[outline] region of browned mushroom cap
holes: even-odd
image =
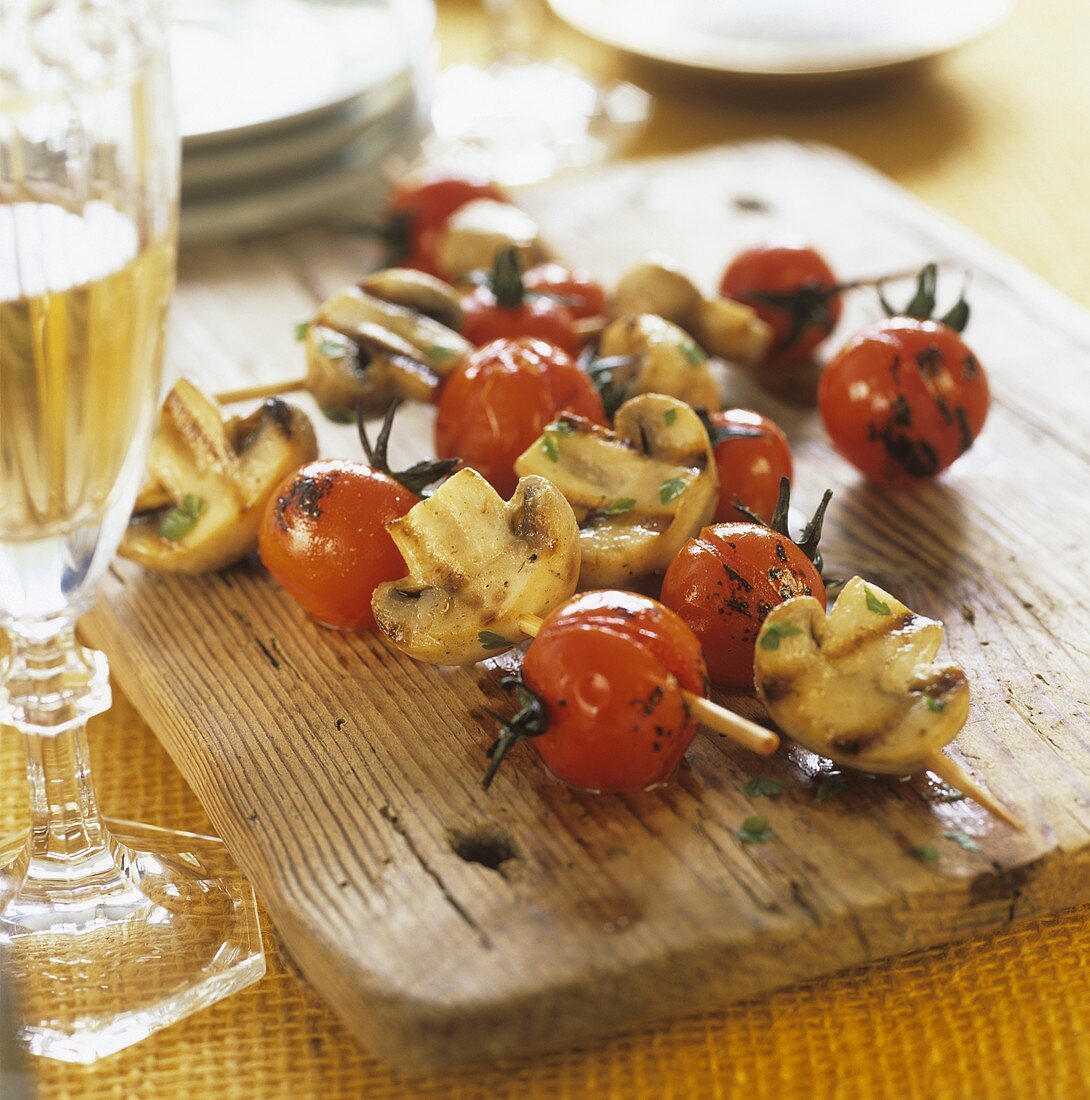
[[[419,310],[381,299],[357,287],[348,287],[323,303],[305,336],[308,387],[322,407],[333,415],[341,408],[352,412],[361,402],[367,412],[385,408],[395,396],[426,402],[434,399],[441,379],[451,372],[473,348],[459,334]]]
[[[477,471],[464,468],[448,480],[429,498],[414,506],[407,515],[386,525],[408,568],[407,577],[377,586],[372,605],[378,627],[397,647],[416,659],[439,664],[471,664],[517,643],[522,636],[517,624],[520,614],[544,616],[575,591],[579,572],[579,535],[574,513],[559,491],[546,480],[535,476],[521,479],[511,500],[506,503]]]
[[[402,306],[432,319],[454,331],[460,331],[463,318],[459,296],[450,284],[424,272],[406,268],[387,268],[366,276],[358,285],[361,290],[388,303]]]
[[[258,524],[266,503],[279,481],[297,466],[316,457],[318,448],[312,424],[302,411],[274,397],[250,415],[224,421],[218,405],[193,384],[183,379],[168,393],[148,456],[148,486],[137,505],[156,509],[136,514],[122,541],[119,552],[152,570],[191,574],[209,572],[228,566],[256,548]]]
[[[455,283],[474,272],[492,270],[499,251],[513,247],[517,250],[521,271],[548,257],[537,225],[525,212],[511,204],[480,198],[458,209],[448,220],[437,250],[437,266],[444,277]]]
[[[576,416],[562,415],[514,464],[520,476],[535,474],[548,478],[561,490],[579,519],[582,563],[580,583],[583,587],[624,587],[639,577],[664,571],[683,543],[711,519],[718,496],[718,476],[709,438],[702,422],[689,406],[666,395],[646,394],[631,399],[618,410],[613,432]]]
[[[719,409],[723,406],[722,388],[719,377],[708,356],[687,331],[655,314],[624,315],[610,323],[601,334],[598,353],[601,358],[623,357],[631,360],[630,366],[612,372],[612,382],[627,396],[649,393],[665,394],[686,402],[694,408]]]
[[[622,276],[615,289],[611,305],[611,314],[616,317],[633,314],[654,314],[673,324],[686,328],[696,313],[702,298],[700,291],[690,278],[679,270],[670,260],[656,257],[632,268]]]
[[[889,593],[857,576],[848,582],[828,614],[814,597],[795,597],[771,610],[762,627],[755,652],[755,685],[763,703],[782,730],[810,750],[845,765],[876,773],[907,774],[927,768],[927,759],[952,740],[967,721],[970,689],[963,670],[955,664],[934,663],[944,635],[942,623],[915,614]]]

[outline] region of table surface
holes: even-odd
[[[1084,993],[1090,958],[1090,914],[1085,909],[978,941],[852,972],[760,1000],[540,1056],[424,1079],[400,1078],[359,1048],[301,980],[269,934],[269,975],[254,987],[95,1067],[84,1069],[39,1062],[33,1067],[43,1097],[246,1097],[401,1098],[822,1096],[973,1097],[1085,1096],[1090,1073],[1090,1003]],[[714,142],[774,134],[835,144],[865,160],[1010,253],[1086,306],[1090,301],[1090,126],[1090,74],[1082,54],[1089,19],[1083,0],[1024,0],[1007,27],[936,66],[871,84],[812,88],[801,95],[702,80],[624,59],[550,24],[549,49],[589,69],[634,80],[655,93],[658,111],[635,154],[679,152]],[[91,726],[100,798],[109,813],[198,831],[209,827],[201,809],[150,731],[120,696],[113,710]],[[476,59],[481,51],[479,0],[441,0],[440,27],[445,60]],[[0,744],[0,830],[22,826],[26,817],[20,746],[9,735]]]

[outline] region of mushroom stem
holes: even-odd
[[[729,738],[741,746],[761,755],[771,755],[779,747],[779,738],[774,732],[735,713],[701,696],[683,689],[682,694],[691,714],[704,725]],[[544,621],[536,615],[523,614],[518,617],[517,624],[519,629],[531,638],[536,637]]]
[[[1024,831],[1024,826],[988,791],[957,763],[943,754],[936,752],[924,760],[924,766],[942,780],[974,800],[990,813],[1019,831]]]
[[[287,393],[298,392],[307,389],[305,377],[289,380],[283,380],[278,382],[261,384],[223,392],[216,395],[215,399],[220,405],[224,405],[277,396]]]
[[[587,342],[597,337],[604,329],[608,323],[608,318],[599,315],[575,320],[573,327],[580,341]]]

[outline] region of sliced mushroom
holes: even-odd
[[[676,324],[650,313],[623,316],[610,323],[600,337],[598,354],[602,359],[617,357],[631,359],[631,365],[613,371],[611,379],[615,392],[619,389],[626,397],[646,393],[658,393],[674,397],[696,408],[721,409],[723,404],[722,387],[707,355],[690,334]]]
[[[456,473],[428,498],[386,527],[409,568],[406,578],[377,586],[372,603],[378,627],[397,647],[415,659],[446,665],[472,664],[519,641],[518,617],[527,614],[543,616],[574,593],[579,575],[579,534],[574,514],[561,493],[543,477],[523,477],[510,501],[506,503],[479,473],[468,468]]]
[[[361,401],[368,411],[382,409],[397,395],[420,401],[433,400],[441,380],[472,350],[472,345],[450,328],[416,308],[384,300],[357,287],[348,287],[324,302],[305,336],[308,388],[326,411],[353,410]]]
[[[511,247],[518,249],[521,271],[546,258],[546,250],[541,240],[538,226],[525,212],[510,204],[487,199],[478,199],[458,209],[449,219],[437,250],[437,266],[444,277],[455,283],[473,272],[491,270],[500,249]]]
[[[361,290],[388,303],[402,306],[431,318],[450,329],[460,332],[463,316],[458,293],[446,282],[426,273],[408,268],[388,268],[367,276],[357,284]]]
[[[749,365],[759,361],[767,351],[772,339],[772,330],[748,305],[721,297],[705,298],[695,284],[669,260],[655,258],[632,269],[623,276],[616,289],[612,305],[613,315],[654,313],[686,330],[708,353],[739,364]]]
[[[828,615],[814,597],[796,597],[774,608],[764,621],[756,647],[755,682],[759,697],[782,730],[810,750],[845,765],[875,773],[909,774],[929,766],[927,759],[952,740],[965,723],[969,707],[969,686],[963,670],[955,664],[934,662],[944,636],[942,623],[916,614],[890,594],[856,576],[845,587]]]
[[[701,292],[689,277],[676,268],[671,261],[656,257],[629,270],[617,283],[612,302],[612,312],[615,317],[630,314],[655,314],[676,325],[685,327],[695,315],[702,299]]]
[[[618,410],[613,432],[572,415],[562,415],[516,460],[515,469],[522,476],[537,474],[549,478],[567,498],[579,520],[582,563],[580,582],[583,587],[625,587],[635,579],[664,570],[687,538],[711,520],[718,496],[718,474],[707,432],[690,406],[666,395],[646,394],[631,399]]]
[[[764,358],[772,342],[772,329],[748,305],[722,297],[701,300],[688,328],[707,352],[733,362],[748,366],[756,363]]]
[[[156,510],[136,515],[122,540],[119,553],[157,571],[193,574],[214,571],[235,562],[256,547],[259,518],[276,485],[289,471],[317,456],[317,441],[310,421],[303,412],[279,399],[270,399],[249,416],[223,420],[219,406],[192,383],[182,379],[167,396],[148,458],[149,491],[141,494],[140,507],[154,506]],[[170,506],[163,509],[164,496]]]

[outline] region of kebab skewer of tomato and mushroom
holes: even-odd
[[[691,739],[697,717],[758,753],[774,750],[777,735],[705,699],[708,672],[718,687],[755,688],[771,717],[798,742],[847,766],[882,772],[931,770],[1009,822],[1005,809],[938,750],[956,735],[967,714],[968,690],[960,669],[932,665],[943,629],[856,577],[826,619],[816,546],[827,497],[797,545],[785,531],[790,450],[777,426],[749,410],[726,411],[705,347],[742,361],[807,353],[835,323],[842,285],[821,270],[796,285],[749,292],[729,268],[722,285],[750,304],[705,300],[686,277],[665,263],[646,263],[621,279],[610,319],[577,366],[555,314],[526,301],[534,278],[556,286],[572,275],[554,265],[522,274],[522,262],[539,258],[513,214],[476,210],[458,221],[477,227],[444,256],[465,276],[498,254],[490,279],[477,279],[464,295],[427,270],[384,270],[329,300],[305,332],[314,390],[324,405],[373,413],[401,398],[438,402],[437,462],[394,475],[385,460],[389,416],[367,463],[315,459],[314,433],[303,415],[276,398],[247,418],[224,418],[214,402],[183,384],[167,400],[136,522],[123,550],[151,567],[192,573],[225,566],[259,544],[262,558],[282,585],[319,621],[345,629],[377,628],[417,659],[446,664],[476,662],[535,634],[515,685],[521,706],[492,751],[488,780],[512,744],[529,736],[555,774],[582,787],[631,790],[669,778]],[[822,382],[821,412],[837,447],[876,482],[893,484],[933,476],[969,447],[987,410],[987,380],[956,332],[968,315],[963,303],[934,323],[934,269],[925,269],[913,299],[899,317],[871,326],[833,359]],[[862,377],[877,396],[867,409],[843,409]],[[663,574],[662,603],[627,590]],[[468,464],[425,500],[422,487],[457,467],[459,453]],[[860,617],[859,598],[871,616],[880,606],[884,632]],[[480,530],[468,530],[464,517],[480,514]],[[890,382],[889,355],[900,364]],[[279,475],[304,462],[274,489]]]

